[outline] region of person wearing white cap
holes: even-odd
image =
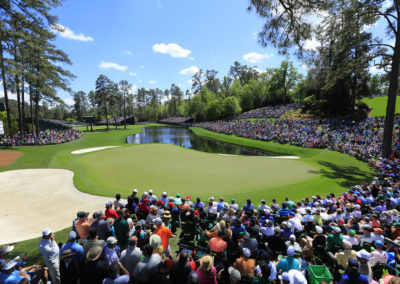
[[[160,198],[161,201],[165,204],[169,203],[168,202],[168,196],[166,192],[163,192]]]
[[[369,253],[364,249],[356,253],[357,259],[359,262],[360,263],[359,270],[358,270],[360,274],[366,276],[368,279],[369,283],[371,283],[372,277],[372,271],[371,267],[369,263],[370,257],[370,253]]]
[[[255,260],[250,258],[251,254],[251,251],[247,248],[243,248],[242,251],[242,256],[235,261],[234,266],[239,271],[242,276],[251,277],[255,276],[254,275],[255,264]]]
[[[69,249],[74,254],[74,258],[79,262],[77,263],[83,263],[84,259],[84,250],[82,246],[76,242],[77,240],[77,233],[73,231],[70,231],[68,235],[68,242],[62,246],[61,250],[60,250],[59,254],[60,258],[63,252],[64,251]]]
[[[42,231],[42,237],[39,243],[39,250],[43,257],[46,265],[48,267],[48,271],[51,278],[51,283],[60,284],[59,257],[59,248],[56,242],[53,234],[51,229],[47,228]]]
[[[287,272],[292,269],[300,270],[299,269],[299,262],[295,257],[294,259],[295,249],[293,246],[290,246],[287,250],[287,257],[279,260],[279,261],[276,266],[277,271],[278,270],[282,270],[282,272]]]
[[[149,196],[150,202],[155,201],[155,203],[158,199],[156,198],[158,197],[153,194],[153,190],[151,189],[149,189]]]
[[[292,269],[287,272],[282,273],[282,275],[278,278],[283,282],[281,283],[298,284],[306,284],[308,283],[307,280],[303,274],[303,273],[298,270],[294,269]]]
[[[115,248],[116,248],[118,240],[112,236],[107,238],[107,244],[104,248],[104,257],[109,267],[114,261],[119,261],[119,258]]]
[[[292,234],[289,236],[289,240],[285,242],[285,245],[288,247],[293,246],[295,250],[295,252],[300,253],[302,252],[302,250],[298,242],[296,242],[296,238],[294,234]]]
[[[2,265],[0,275],[0,283],[11,283],[28,284],[30,279],[30,277],[27,273],[20,271],[15,270],[16,264],[17,266],[17,261],[15,260],[9,260],[4,262],[6,263]]]
[[[343,246],[344,250],[343,252],[339,252],[335,254],[335,259],[339,264],[345,268],[347,268],[348,264],[348,259],[351,258],[356,259],[356,253],[353,249],[352,251],[352,245],[349,241],[345,240],[343,242]]]

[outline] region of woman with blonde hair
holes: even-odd
[[[208,255],[204,255],[200,260],[200,266],[197,270],[196,272],[199,277],[200,281],[200,284],[218,284],[216,277],[217,272],[215,267],[213,265],[213,260],[212,256]]]

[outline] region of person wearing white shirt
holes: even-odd
[[[231,208],[235,210],[235,214],[237,212],[239,208],[237,202],[236,204],[236,200],[234,199],[232,199],[231,201],[231,205],[230,203],[229,208]]]
[[[258,206],[257,211],[257,216],[260,217],[262,213],[260,212],[264,212],[265,209],[271,209],[266,205],[266,201],[265,200],[261,200],[261,204]]]
[[[343,240],[349,241],[350,242],[352,246],[357,246],[359,243],[358,239],[355,237],[353,236],[355,236],[355,232],[354,230],[350,230],[347,235],[343,235]]]
[[[272,221],[270,220],[269,220],[260,228],[260,232],[263,236],[268,237],[273,236],[274,234],[274,225]]]
[[[54,235],[51,230],[52,229],[47,228],[42,231],[42,239],[40,240],[38,248],[44,259],[45,263],[48,268],[49,274],[51,278],[51,283],[55,283],[57,284],[61,283],[60,281],[59,260],[59,248],[55,240]]]
[[[386,252],[382,250],[382,248],[384,245],[384,243],[383,242],[378,240],[378,241],[375,242],[375,250],[370,254],[370,258],[369,262],[371,267],[372,267],[378,263],[387,263],[388,257],[387,253]]]
[[[287,221],[289,225],[289,227],[293,230],[302,231],[303,229],[302,225],[300,220],[296,218],[294,212],[290,212],[289,216],[289,220]]]

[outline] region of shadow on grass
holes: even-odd
[[[322,161],[317,163],[324,167],[327,169],[322,169],[318,171],[308,171],[311,173],[318,174],[335,181],[339,185],[345,187],[350,187],[359,184],[363,182],[369,182],[373,175],[373,174],[367,171],[360,170],[359,168],[352,166],[339,166],[329,162]]]

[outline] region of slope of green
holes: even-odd
[[[370,116],[376,117],[381,116],[386,116],[387,98],[386,96],[384,97],[364,98],[361,101],[365,103],[372,109],[370,113]],[[398,96],[396,100],[396,114],[400,113],[400,97]]]

